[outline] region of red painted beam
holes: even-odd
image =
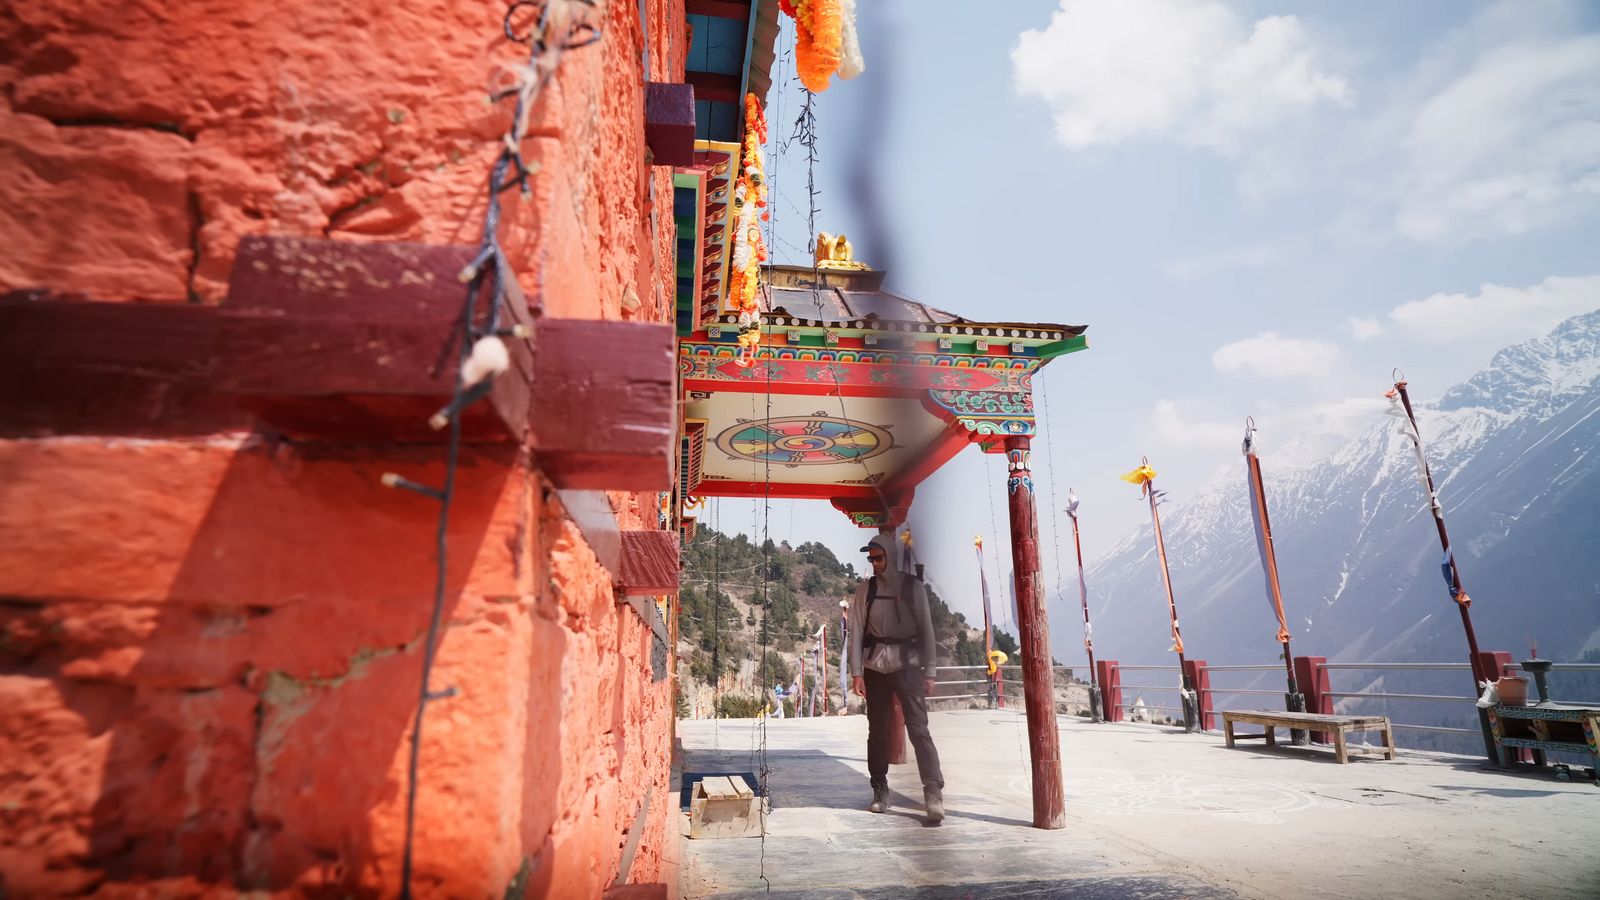
[[[951,423],[929,446],[921,457],[907,469],[892,478],[885,487],[885,491],[895,491],[914,488],[949,461],[963,449],[974,442],[973,437],[964,427],[957,423]]]
[[[770,388],[772,393],[780,395],[835,396],[878,398],[917,398],[925,394],[925,389],[841,383],[837,386],[831,381],[784,381],[774,380],[770,387],[765,380],[735,381],[688,379],[683,382],[685,391],[740,393],[767,393]]]
[[[675,331],[671,325],[608,321],[543,319],[537,324],[530,420],[531,444],[541,468],[561,488],[649,491],[669,489],[672,463],[678,450],[678,437],[673,417],[676,399]]]
[[[769,496],[780,499],[814,499],[825,500],[849,498],[875,498],[876,493],[871,486],[820,484],[771,483],[715,480],[702,480],[694,492],[696,497],[762,497]]]
[[[16,292],[0,296],[0,436],[43,436],[59,434],[177,435],[248,428],[251,416],[207,392],[220,320],[217,308],[175,304],[108,303],[52,298],[47,292]]]
[[[740,80],[738,76],[718,73],[695,71],[685,71],[684,78],[686,84],[692,88],[691,100],[698,100],[731,103],[737,103],[739,99]]]
[[[717,18],[727,18],[748,21],[750,14],[750,0],[685,0],[685,13],[689,15],[704,15]]]
[[[626,595],[656,595],[677,593],[679,589],[679,542],[676,533],[657,530],[621,532],[620,569],[617,578],[617,591]]]
[[[220,307],[93,303],[49,297],[47,291],[12,293],[0,298],[0,434],[202,434],[257,424],[303,439],[374,444],[442,440],[426,421],[450,400],[455,386],[458,330],[466,293],[458,275],[473,253],[472,248],[251,237],[241,241],[227,299]],[[500,326],[522,325],[533,338],[506,337],[512,365],[462,419],[466,439],[526,444],[556,487],[601,490],[665,490],[678,444],[673,422],[676,374],[674,329],[669,325],[581,320],[534,320],[528,303],[513,284],[502,304]]]
[[[693,163],[696,123],[695,114],[697,90],[692,81],[688,84],[650,82],[646,84],[645,103],[645,128],[646,144],[651,152],[653,165],[686,166]]]

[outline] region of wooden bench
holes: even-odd
[[[1275,731],[1278,727],[1328,733],[1333,736],[1336,761],[1341,764],[1347,763],[1350,753],[1382,755],[1391,760],[1395,758],[1395,749],[1390,722],[1386,716],[1349,716],[1262,710],[1223,711],[1225,743],[1227,747],[1233,747],[1236,740],[1264,739],[1268,746],[1276,746]],[[1382,748],[1348,747],[1345,739],[1348,732],[1381,731],[1384,742]],[[1235,735],[1233,726],[1237,722],[1264,726],[1264,734]]]

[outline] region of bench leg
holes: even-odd
[[[1235,740],[1233,728],[1234,724],[1232,720],[1225,720],[1224,726],[1225,746],[1231,749],[1235,744]]]
[[[1386,759],[1393,760],[1396,758],[1396,750],[1391,728],[1388,724],[1382,730],[1382,734],[1384,745],[1386,752]]]
[[[1336,757],[1336,761],[1340,764],[1346,764],[1348,760],[1346,738],[1346,733],[1342,728],[1334,732]]]
[[[1275,733],[1275,726],[1269,725],[1265,725],[1265,742],[1267,746],[1276,746]]]

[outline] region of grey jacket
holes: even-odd
[[[938,664],[936,642],[925,588],[918,579],[899,570],[898,555],[891,536],[877,535],[869,542],[885,552],[888,562],[874,606],[898,604],[900,616],[879,616],[888,623],[876,633],[881,637],[898,638],[914,638],[920,634],[921,641],[906,644],[904,648],[908,654],[915,653],[920,661],[925,678],[935,678]],[[868,580],[864,579],[859,585],[848,613],[849,631],[849,668],[851,676],[861,676],[863,669],[863,640],[866,633]]]

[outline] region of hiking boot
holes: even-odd
[[[873,785],[873,798],[869,806],[869,811],[875,813],[882,813],[887,811],[890,806],[890,795],[887,785]]]
[[[929,825],[938,825],[945,816],[944,804],[942,796],[942,789],[931,787],[925,789],[925,802],[926,820]]]

